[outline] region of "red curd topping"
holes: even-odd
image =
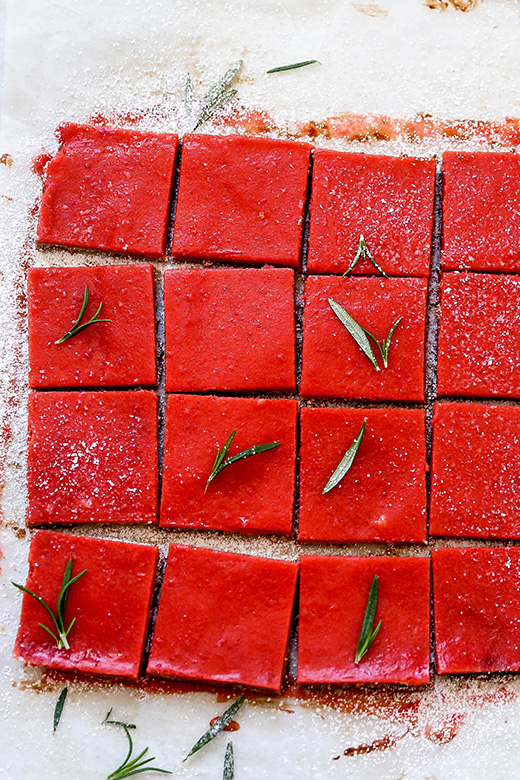
[[[175,269],[166,271],[164,282],[165,288],[166,390],[174,392],[206,391],[295,390],[295,380],[294,271],[287,269],[262,268],[258,269]]]
[[[520,156],[514,153],[480,153],[448,152],[443,155],[443,238],[442,267],[447,270],[510,271],[520,272],[520,190],[518,184],[520,177]]]
[[[307,144],[239,136],[185,135],[183,141],[180,176],[172,249],[173,256],[247,263],[256,265],[271,264],[298,267],[300,260],[303,219],[311,147]]]
[[[148,673],[209,682],[224,682],[276,691],[280,690],[299,564],[289,562],[196,548],[171,545],[161,595],[148,667]]]
[[[436,656],[438,673],[445,674],[508,671],[520,671],[520,549],[516,548],[479,548],[440,549],[432,552]]]
[[[520,362],[518,358],[520,351],[520,277],[508,275],[444,273],[441,280],[441,303],[439,312],[438,367],[438,393],[445,396],[520,397]]]
[[[314,153],[313,166],[308,259],[309,272],[342,273],[347,271],[355,256],[362,234],[372,255],[387,274],[393,276],[428,276],[430,264],[435,174],[435,161],[319,150]],[[366,259],[357,264],[353,272],[364,275],[378,273],[370,261]]]
[[[157,518],[157,395],[151,391],[119,392],[34,392],[29,397],[28,524],[51,523],[154,523]]]
[[[176,135],[144,133],[127,130],[68,124],[60,128],[61,146],[55,158],[48,164],[38,228],[38,241],[47,243],[159,257],[165,254],[166,231],[175,158],[178,140]]]
[[[174,395],[168,397],[166,422],[161,514],[161,525],[239,532],[253,532],[291,534],[295,470],[297,401],[285,400]],[[260,453],[226,467],[211,483],[207,484],[218,449],[222,449],[233,429],[237,432],[228,453],[230,457],[255,445],[279,441],[280,445],[275,449]]]
[[[33,268],[28,271],[29,334],[29,387],[36,388],[154,385],[156,380],[153,269],[151,265],[59,268]],[[110,323],[95,323],[61,344],[56,344],[72,326],[80,315],[86,286],[90,299],[81,322],[86,323],[96,314],[99,304],[103,304],[99,318],[110,319]]]
[[[73,561],[72,578],[86,569],[85,574],[69,587],[65,613],[65,628],[75,618],[75,622],[68,636],[70,650],[59,649],[50,635],[37,624],[42,623],[55,632],[55,627],[47,611],[31,596],[24,593],[20,625],[13,654],[21,660],[34,665],[81,672],[137,678],[139,674],[147,627],[158,551],[153,547],[95,538],[43,531],[36,531],[32,540],[29,557],[30,568],[26,586],[46,601],[54,611],[61,587],[65,569],[69,560]]]
[[[309,276],[306,281],[303,326],[303,358],[301,392],[304,397],[355,398],[379,400],[424,401],[424,351],[427,283],[425,279],[342,278],[334,276]],[[394,331],[389,351],[388,367],[377,371],[328,304],[329,297],[340,304],[357,323],[371,332],[379,340],[386,339],[392,326],[399,317],[403,318]],[[373,344],[374,354],[379,358],[379,349]]]
[[[300,599],[298,653],[298,682],[304,684],[314,683],[327,684],[358,683],[400,683],[417,685],[429,682],[429,620],[430,558],[413,558],[310,556],[302,556],[300,563]],[[373,644],[356,666],[355,657],[371,584],[375,575],[379,576],[379,591],[374,629],[381,619],[381,628]]]
[[[403,542],[426,542],[426,449],[424,411],[420,410],[388,409],[342,409],[304,408],[301,412],[301,455],[299,538],[303,541],[328,541],[345,542],[368,541]],[[338,485],[323,496],[323,489],[360,430],[366,417],[365,433],[352,466]]]
[[[520,408],[512,406],[494,406],[479,404],[443,403],[436,405],[433,420],[432,482],[431,493],[430,533],[441,536],[493,538],[520,538],[520,489],[518,477],[520,470],[520,453],[518,433],[520,429]]]

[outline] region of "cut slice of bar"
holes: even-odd
[[[168,270],[165,275],[166,389],[171,392],[224,391],[237,392],[271,390],[295,390],[294,272],[288,269],[263,268],[259,269],[206,269]]]
[[[46,531],[35,531],[29,554],[30,567],[26,587],[45,600],[54,612],[68,560],[72,560],[72,578],[86,569],[85,574],[69,587],[65,611],[65,628],[74,620],[74,624],[67,638],[70,645],[70,650],[59,649],[52,638],[38,623],[56,631],[49,613],[32,597],[24,593],[20,624],[14,650],[15,657],[32,665],[90,673],[138,678],[147,629],[158,550],[154,547]]]
[[[303,541],[328,541],[345,542],[368,541],[401,542],[426,542],[426,474],[427,468],[424,411],[420,410],[390,409],[349,409],[303,408],[301,414],[301,452],[299,538]],[[338,485],[324,495],[323,489],[358,434],[366,418],[365,432],[352,466]]]
[[[298,568],[296,563],[203,549],[171,545],[161,595],[148,667],[150,674],[215,683],[230,683],[275,691],[280,689],[286,653]]]
[[[429,682],[429,623],[430,559],[426,558],[303,556],[301,560],[299,632],[298,645],[298,681],[302,684],[385,683],[421,684]],[[356,665],[355,658],[371,585],[376,574],[379,579],[379,593],[373,628],[381,621],[381,628],[369,650]]]
[[[185,135],[183,141],[179,187],[175,219],[172,253],[175,257],[205,259],[261,265],[265,263],[298,267],[300,262],[303,216],[311,146],[306,144],[238,136]]]
[[[435,639],[437,670],[440,674],[479,673],[520,670],[520,548],[493,548],[482,547],[474,548],[433,550],[433,579]]]
[[[372,255],[388,276],[428,276],[430,263],[435,175],[435,160],[370,155],[319,150],[314,153],[310,218],[308,265],[309,272],[345,273],[356,256],[360,237],[363,236]],[[353,270],[355,274],[375,274],[378,270],[366,259],[359,262]]]
[[[161,525],[249,533],[253,532],[291,534],[295,471],[297,401],[286,400],[174,395],[168,397],[166,422],[161,517]],[[212,481],[207,484],[217,452],[221,449],[233,430],[237,432],[229,450],[228,458],[259,444],[281,442],[277,448],[246,458],[227,467]]]
[[[29,387],[36,388],[81,387],[152,385],[156,383],[153,268],[150,264],[139,265],[60,268],[31,268],[28,273],[29,332]],[[110,319],[110,323],[95,323],[62,343],[56,344],[72,327],[80,315],[86,287],[88,290],[88,304],[81,321],[82,325],[92,319],[102,303],[100,318]]]
[[[486,153],[448,152],[443,155],[443,237],[442,268],[448,270],[503,271],[520,271],[520,190],[518,184],[520,177],[520,157],[514,153]]]
[[[60,149],[47,168],[37,235],[39,242],[107,251],[161,257],[165,254],[166,233],[175,158],[178,140],[177,135],[145,133],[128,130],[85,125],[65,124],[59,128]]]
[[[333,276],[309,276],[306,281],[303,326],[303,357],[301,392],[304,397],[350,398],[380,400],[424,401],[424,351],[427,283],[425,279],[340,278]],[[376,369],[334,312],[328,302],[329,298],[336,302],[361,326],[369,331],[380,341],[386,339],[397,320],[402,316],[402,320],[396,327],[391,340],[388,357],[388,368],[384,368],[377,346],[372,342],[372,348],[380,370]]]
[[[438,363],[438,393],[445,396],[520,397],[520,362],[518,358],[520,351],[520,277],[510,275],[446,273],[441,278],[441,303],[439,317]]]
[[[520,442],[518,436],[520,428],[520,408],[512,406],[493,406],[480,404],[436,403],[433,419],[433,440],[430,533],[441,536],[520,539]]]
[[[157,395],[151,391],[81,392],[59,392],[34,392],[29,396],[28,524],[64,524],[98,522],[107,523],[154,523],[157,518],[158,473],[157,468]]]

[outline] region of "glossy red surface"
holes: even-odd
[[[356,254],[360,237],[363,235],[374,258],[389,276],[428,276],[430,264],[435,174],[435,160],[404,158],[318,150],[313,155],[313,167],[308,262],[309,272],[342,273],[348,269]],[[377,272],[368,259],[358,263],[353,273],[372,274]]]
[[[211,682],[224,682],[276,691],[280,690],[299,564],[205,549],[171,545],[161,595],[148,668],[148,673]]]
[[[152,265],[59,268],[31,268],[28,272],[29,335],[29,387],[35,388],[123,386],[128,385],[154,385],[156,381],[153,270]],[[81,323],[87,322],[96,314],[99,304],[104,304],[98,317],[110,319],[110,323],[94,324],[61,344],[55,344],[75,323],[81,311],[85,287],[87,285],[90,299]]]
[[[70,124],[61,126],[59,134],[61,145],[56,157],[48,164],[38,228],[39,242],[159,257],[165,254],[166,231],[175,158],[178,140],[176,135],[144,133],[127,130]]]
[[[444,536],[494,538],[520,538],[520,452],[518,435],[520,428],[520,408],[511,406],[493,406],[481,404],[436,403],[433,419],[433,438],[430,529],[430,534]]]
[[[327,397],[383,400],[424,401],[424,349],[427,281],[423,279],[342,278],[334,276],[309,276],[306,281],[303,326],[303,357],[301,392],[303,397]],[[381,340],[386,338],[394,322],[402,315],[403,319],[395,330],[390,347],[387,369],[376,370],[329,306],[328,298],[335,300],[360,324]],[[373,344],[376,355],[379,350]]]
[[[437,671],[442,674],[520,670],[520,549],[516,548],[479,548],[438,549],[432,552],[435,640]]]
[[[157,518],[157,492],[158,488],[156,394],[150,391],[116,392],[35,392],[29,396],[28,515],[27,522],[31,524],[50,523],[154,523]]]
[[[295,378],[294,272],[288,269],[263,268],[259,269],[202,269],[170,270],[165,273],[166,391],[204,391],[295,390]]]
[[[161,524],[244,533],[253,532],[291,534],[295,470],[297,401],[285,400],[174,395],[168,397],[162,491]],[[279,441],[281,446],[240,461],[225,468],[205,489],[218,449],[222,447],[233,430],[237,431],[229,451],[230,457],[255,445]]]
[[[439,310],[438,368],[438,393],[445,396],[520,397],[520,362],[518,358],[520,351],[520,276],[487,274],[471,274],[445,273],[441,280],[441,304]]]
[[[158,550],[154,547],[109,540],[44,531],[35,531],[29,555],[29,575],[25,586],[44,599],[54,610],[61,587],[64,571],[69,559],[73,560],[72,577],[86,569],[85,575],[71,585],[65,611],[65,627],[69,626],[72,619],[77,619],[69,635],[70,650],[58,649],[55,642],[38,623],[54,628],[51,618],[43,607],[31,596],[24,593],[21,618],[14,654],[18,659],[34,665],[66,670],[138,678],[147,628]]]
[[[300,563],[300,602],[298,652],[298,682],[303,684],[314,683],[333,684],[371,682],[417,685],[429,682],[429,622],[430,558],[327,556],[302,556]],[[374,626],[381,620],[381,629],[370,649],[356,666],[355,657],[371,584],[375,575],[379,576],[379,594]]]
[[[175,219],[172,252],[173,256],[261,265],[265,263],[298,267],[300,260],[303,219],[311,147],[306,144],[241,136],[185,135],[183,141],[179,187]]]
[[[420,410],[390,409],[346,409],[304,408],[301,412],[301,446],[299,539],[303,541],[321,540],[343,542],[366,541],[406,542],[426,542],[426,449],[424,412]],[[352,466],[338,485],[323,496],[323,489],[357,435],[366,417],[365,433]]]
[[[516,153],[484,153],[448,152],[443,155],[443,238],[442,267],[447,270],[520,271],[520,190],[518,184],[520,177],[520,159]]]

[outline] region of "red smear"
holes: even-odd
[[[346,756],[362,755],[374,752],[381,752],[389,748],[393,748],[397,742],[404,738],[408,732],[398,736],[387,735],[382,738],[376,739],[372,743],[360,745],[356,747],[349,747],[343,751],[343,755]],[[331,760],[338,760],[342,756],[336,756]]]
[[[232,732],[236,731],[240,729],[240,726],[236,721],[232,720],[228,725],[224,727],[224,731]],[[212,719],[211,720],[209,725],[212,726],[218,721],[220,716],[217,716]]]
[[[42,178],[44,177],[47,165],[52,159],[53,155],[45,150],[43,150],[33,158],[32,164],[31,168],[33,173],[37,175]]]

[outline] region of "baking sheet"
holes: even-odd
[[[520,115],[520,69],[518,65],[520,3],[515,0],[484,0],[465,13],[440,0],[431,9],[420,0],[380,0],[376,3],[339,0],[271,2],[153,0],[149,2],[82,0],[7,0],[6,44],[0,153],[12,156],[12,166],[0,165],[0,325],[4,339],[1,353],[0,446],[2,486],[0,641],[0,775],[10,780],[103,778],[122,761],[127,746],[121,730],[100,725],[111,706],[115,717],[137,723],[136,747],[149,746],[156,765],[173,770],[173,777],[221,778],[226,736],[234,741],[237,780],[248,777],[293,780],[321,778],[447,779],[520,777],[520,686],[515,675],[434,680],[430,687],[416,691],[347,691],[334,697],[303,701],[262,697],[246,704],[238,719],[242,727],[232,735],[223,735],[185,764],[180,762],[212,717],[226,709],[213,693],[150,692],[118,685],[71,683],[60,729],[52,736],[52,714],[63,681],[49,679],[36,669],[25,668],[10,656],[19,619],[20,595],[8,581],[25,581],[29,539],[25,532],[26,328],[24,306],[25,275],[27,266],[115,262],[89,253],[36,250],[34,214],[42,183],[32,171],[32,161],[42,148],[56,150],[54,130],[61,121],[86,121],[96,113],[123,123],[138,116],[138,127],[183,133],[191,127],[182,103],[186,74],[190,72],[199,96],[237,59],[244,58],[237,102],[246,109],[264,111],[274,121],[272,134],[292,132],[301,123],[349,113],[409,119],[422,112],[443,120],[472,119],[499,120]],[[164,554],[168,539],[296,560],[298,544],[280,539],[128,528],[102,529],[95,527],[80,532],[157,543]],[[418,145],[401,136],[393,141],[367,144],[363,151],[430,154],[445,148],[445,138]],[[321,65],[267,77],[267,68],[316,57]],[[344,554],[386,551],[383,546],[339,548]],[[318,136],[318,145],[347,149],[346,141]],[[392,553],[425,555],[425,550],[406,547]],[[205,125],[206,132],[226,132],[225,124]],[[345,755],[343,751],[365,745],[373,749]]]

